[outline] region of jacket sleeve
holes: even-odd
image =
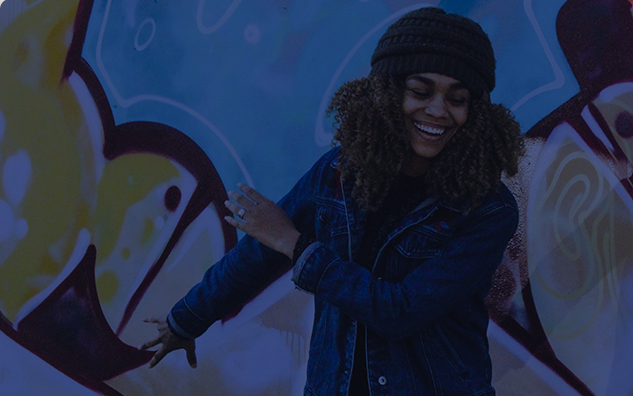
[[[234,314],[265,288],[291,268],[292,264],[289,258],[261,244],[246,234],[236,246],[219,261],[207,270],[201,282],[196,285],[179,301],[175,305],[168,316],[168,324],[177,335],[187,338],[196,338],[205,332],[215,321],[229,317]],[[288,214],[299,231],[313,233],[314,215],[313,201],[315,180],[319,178],[322,171],[337,155],[336,150],[331,150],[318,161],[297,183],[288,194],[277,203]]]
[[[335,253],[319,242],[315,242],[304,251],[294,268],[293,280],[299,288],[315,294],[365,325],[373,331],[386,338],[399,339],[412,335],[449,312],[458,304],[478,293],[487,292],[491,278],[502,259],[506,247],[518,226],[518,211],[514,205],[504,205],[477,215],[457,230],[438,257],[425,260],[400,282],[395,283],[382,280],[356,263],[343,261]]]

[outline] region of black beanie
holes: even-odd
[[[381,73],[403,75],[418,73],[437,73],[452,77],[464,84],[475,97],[481,97],[484,92],[490,93],[495,86],[495,62],[494,53],[489,38],[479,25],[470,19],[456,14],[447,14],[444,10],[434,7],[425,7],[406,14],[391,25],[380,39],[371,59],[372,74]]]

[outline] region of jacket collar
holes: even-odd
[[[441,206],[452,211],[462,214],[468,214],[469,210],[469,205],[464,202],[456,202],[450,203],[443,200],[436,196],[431,196],[420,203],[411,213],[416,212],[425,207],[433,209],[438,206]],[[351,220],[350,215],[354,217],[362,222],[366,216],[365,212],[355,205],[352,199],[353,181],[344,182],[341,177],[339,181],[345,198],[345,204],[348,211],[348,220]],[[330,164],[334,169],[338,168],[339,158],[337,158]]]

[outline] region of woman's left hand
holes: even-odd
[[[225,220],[230,224],[246,233],[265,245],[292,258],[294,248],[300,234],[284,211],[275,203],[262,195],[252,188],[239,182],[238,187],[242,193],[229,191],[228,195],[233,201],[225,201],[225,206],[242,221],[230,216],[225,216]]]

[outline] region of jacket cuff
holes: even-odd
[[[195,339],[204,333],[211,324],[202,320],[193,313],[188,307],[184,298],[176,303],[167,317],[167,323],[173,333],[180,338],[189,339]]]
[[[292,280],[298,288],[311,293],[316,293],[320,282],[327,268],[333,261],[338,260],[337,256],[321,242],[314,242],[308,246],[298,258],[293,268],[293,273]]]
[[[302,233],[299,237],[297,241],[293,250],[292,264],[295,265],[299,259],[301,255],[311,244],[315,242],[315,239],[309,237]]]

